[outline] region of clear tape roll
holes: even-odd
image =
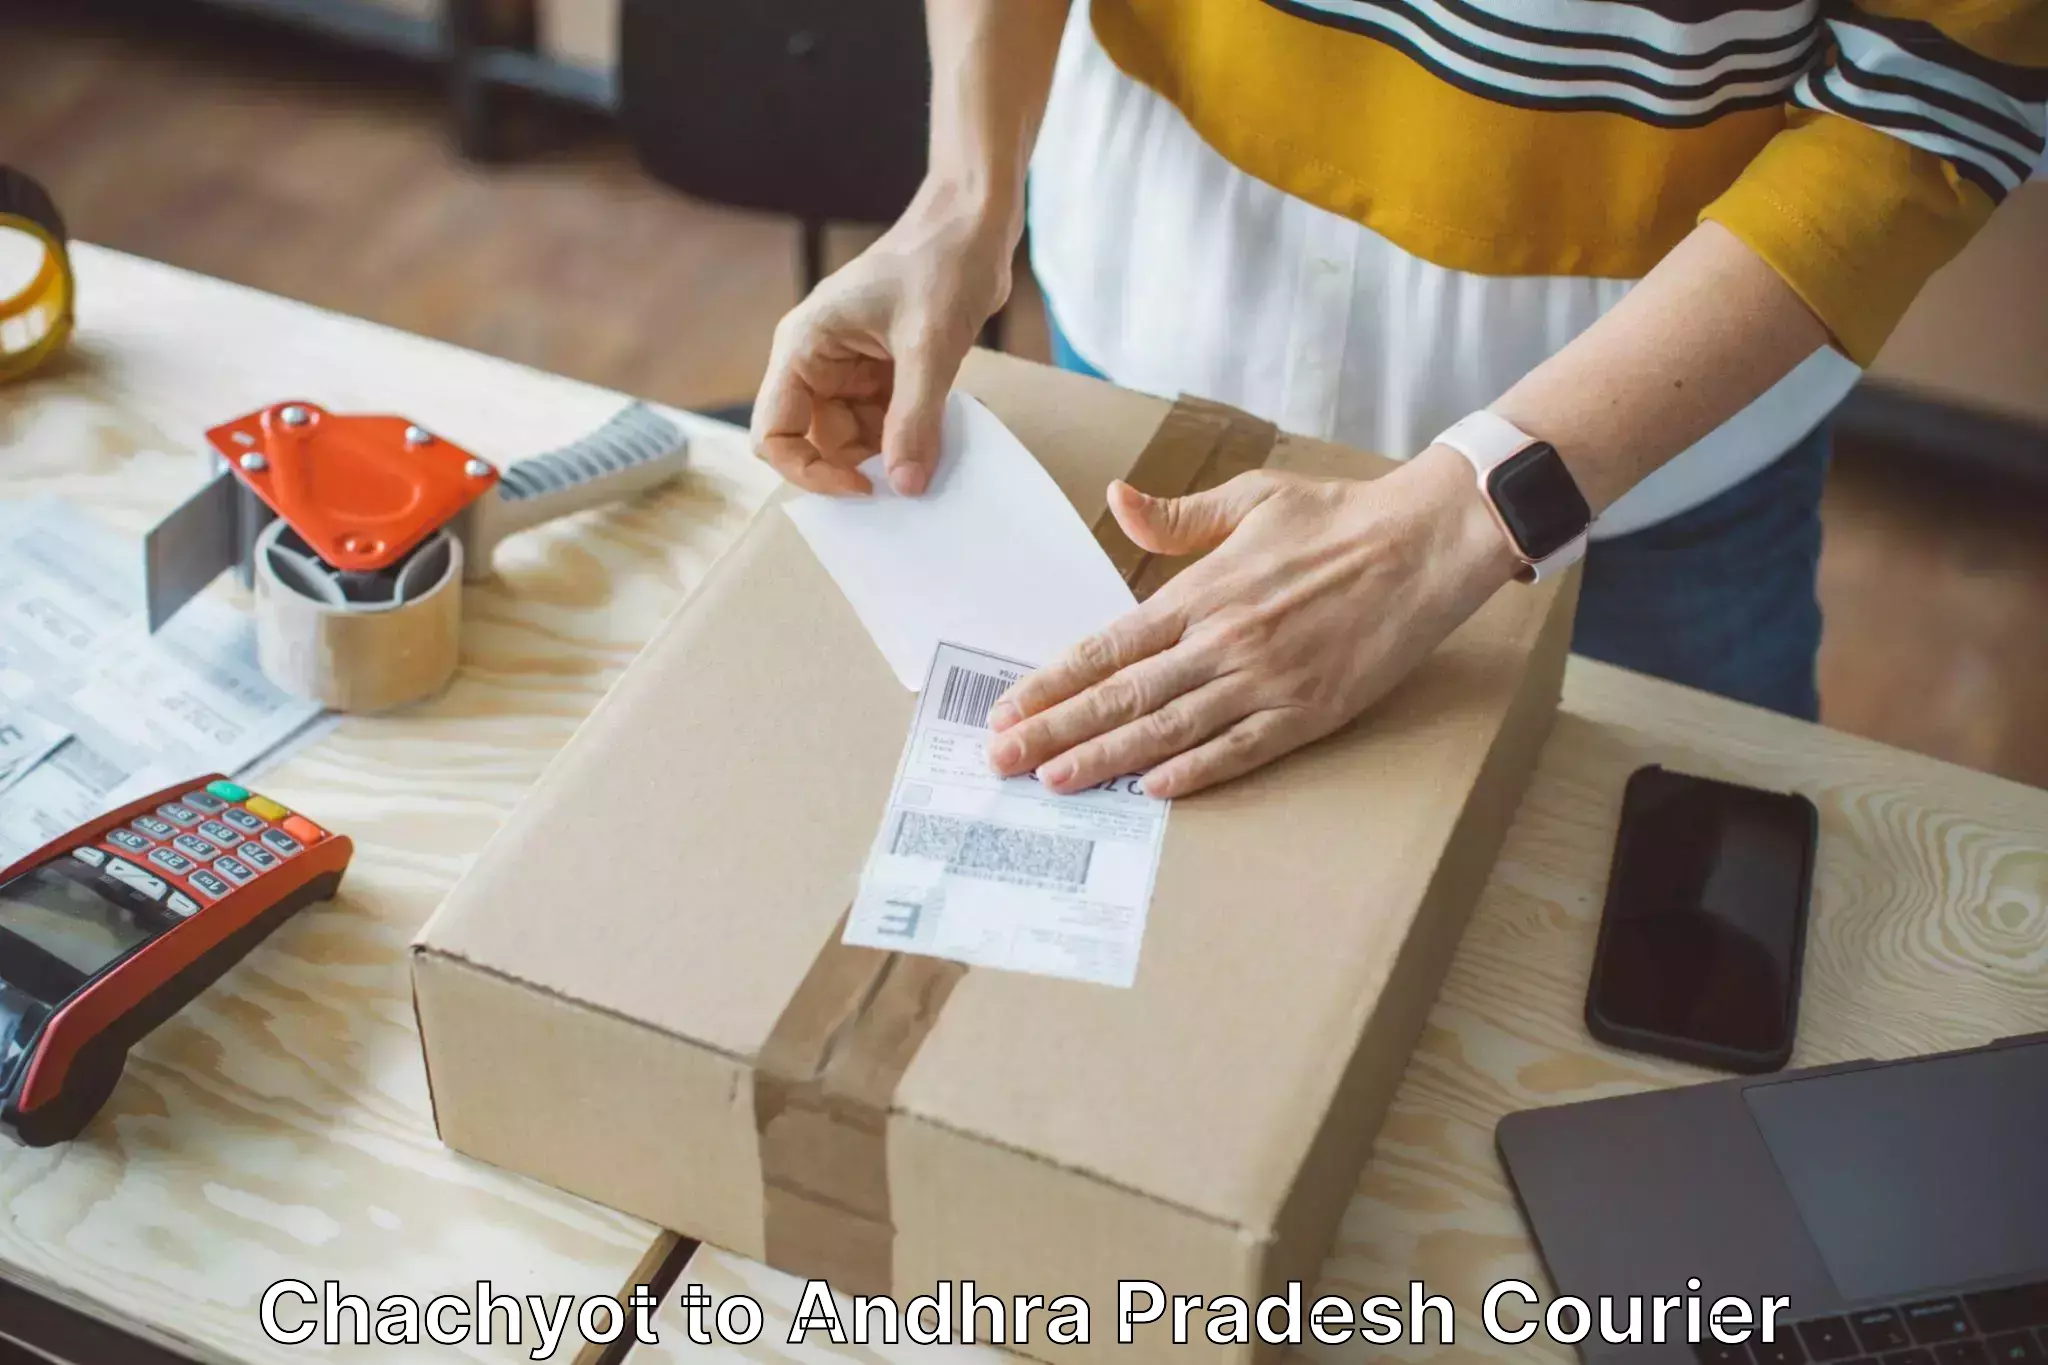
[[[410,555],[389,584],[387,601],[354,601],[323,565],[291,544],[290,528],[282,519],[271,522],[257,539],[252,561],[258,657],[264,672],[283,689],[337,710],[355,712],[381,711],[419,701],[443,690],[456,670],[459,652],[463,553],[459,540],[441,530]]]

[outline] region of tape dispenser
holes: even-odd
[[[144,537],[148,626],[155,631],[222,572],[233,567],[254,596],[259,662],[273,681],[287,690],[343,711],[378,711],[420,699],[445,687],[457,664],[462,582],[489,576],[493,549],[507,535],[587,507],[628,497],[672,479],[686,466],[687,442],[674,424],[644,404],[632,404],[578,443],[500,468],[420,425],[398,416],[334,414],[311,402],[287,401],[244,415],[207,431],[218,465],[216,476]]]

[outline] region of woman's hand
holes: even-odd
[[[1012,215],[984,211],[937,182],[929,182],[903,217],[865,252],[823,282],[778,324],[768,368],[754,409],[752,433],[756,454],[799,488],[826,494],[865,494],[872,486],[856,467],[879,451],[886,451],[886,473],[896,491],[912,496],[925,490],[937,460],[944,402],[961,363],[984,323],[1002,306],[1011,288]]]
[[[1248,472],[1213,490],[1179,499],[1152,499],[1119,482],[1111,487],[1111,510],[1132,540],[1152,553],[1185,554],[1214,549],[1125,617],[1013,686],[991,712],[990,765],[1006,776],[1032,771],[1054,792],[1073,792],[1124,774],[1142,771],[1144,791],[1175,798],[1242,774],[1343,725],[1384,694],[1515,573],[1518,563],[1458,452],[1434,446],[1394,472],[1373,481],[1318,480],[1267,471]]]

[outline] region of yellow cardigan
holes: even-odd
[[[1093,0],[1093,22],[1104,48],[1123,70],[1173,102],[1209,144],[1247,173],[1376,231],[1410,253],[1444,267],[1477,273],[1641,277],[1702,218],[1721,222],[1775,268],[1830,329],[1844,353],[1867,365],[1929,275],[1952,256],[2041,157],[2048,85],[2048,6],[2033,0],[1865,0],[1859,7],[1809,0],[1395,0]]]

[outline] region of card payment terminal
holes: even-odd
[[[215,777],[194,779],[111,811],[0,871],[0,1121],[28,1146],[43,1146],[75,1137],[103,1104],[122,1075],[128,1050],[212,982],[300,907],[334,895],[352,852],[352,842],[233,782]]]

